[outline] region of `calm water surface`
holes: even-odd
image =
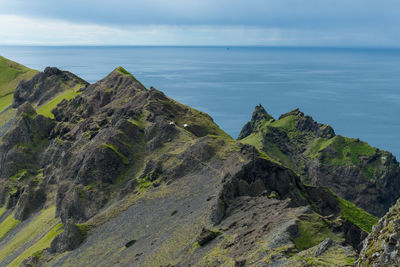
[[[318,121],[332,125],[337,133],[349,137],[358,137],[374,146],[393,152],[399,159],[400,153],[400,49],[312,48],[267,48],[235,47],[231,48],[211,47],[19,47],[1,46],[0,55],[41,71],[47,66],[55,66],[72,72],[90,82],[94,82],[102,78],[118,66],[123,66],[147,86],[153,86],[163,91],[172,98],[210,114],[223,129],[236,138],[241,128],[250,117],[255,105],[261,103],[274,118],[297,107]]]

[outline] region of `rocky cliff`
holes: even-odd
[[[303,184],[299,175],[295,171],[256,146],[241,143],[233,139],[218,127],[208,115],[172,100],[155,88],[148,89],[120,66],[103,79],[93,84],[89,84],[72,74],[51,68],[20,84],[14,94],[13,107],[16,111],[15,116],[0,144],[0,266],[218,266],[311,266],[322,264],[337,266],[349,266],[356,260],[362,242],[378,219],[338,196],[328,188]],[[244,135],[250,136],[259,126],[259,121],[273,122],[272,118],[259,107]],[[330,130],[315,128],[315,132],[322,136],[329,134]]]
[[[400,245],[400,201],[397,202],[379,221],[374,227],[372,231],[364,241],[362,250],[355,266],[400,266],[400,257],[399,253]]]
[[[400,194],[400,167],[396,159],[391,153],[377,149],[358,139],[344,137],[336,134],[330,126],[318,123],[297,109],[283,115],[277,120],[273,119],[262,106],[257,106],[250,122],[245,125],[239,136],[240,142],[254,145],[274,159],[297,172],[301,176],[303,183],[328,187],[341,197],[359,206],[377,216],[382,216],[396,201]]]

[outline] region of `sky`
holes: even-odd
[[[144,1],[124,0],[0,0],[0,45],[178,45],[265,46],[335,46],[400,47],[400,0],[167,0],[148,0]]]

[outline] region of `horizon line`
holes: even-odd
[[[53,48],[60,47],[113,47],[128,48],[132,47],[143,48],[147,48],[151,47],[158,48],[180,48],[178,47],[187,48],[315,48],[338,49],[400,49],[400,46],[364,46],[360,45],[338,46],[316,45],[128,45],[120,44],[122,45],[92,44],[51,44],[47,45],[41,44],[0,44],[0,47],[55,47]]]

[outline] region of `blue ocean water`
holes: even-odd
[[[298,107],[304,112],[320,122],[332,125],[336,133],[350,137],[356,137],[382,149],[390,151],[400,157],[400,49],[356,48],[301,48],[265,47],[79,47],[22,47],[0,46],[0,55],[21,63],[35,69],[42,70],[47,66],[54,66],[70,71],[91,82],[101,79],[118,66],[122,66],[132,73],[146,86],[153,86],[179,101],[210,114],[225,131],[236,138],[241,128],[250,118],[254,106],[261,103],[274,118]]]

